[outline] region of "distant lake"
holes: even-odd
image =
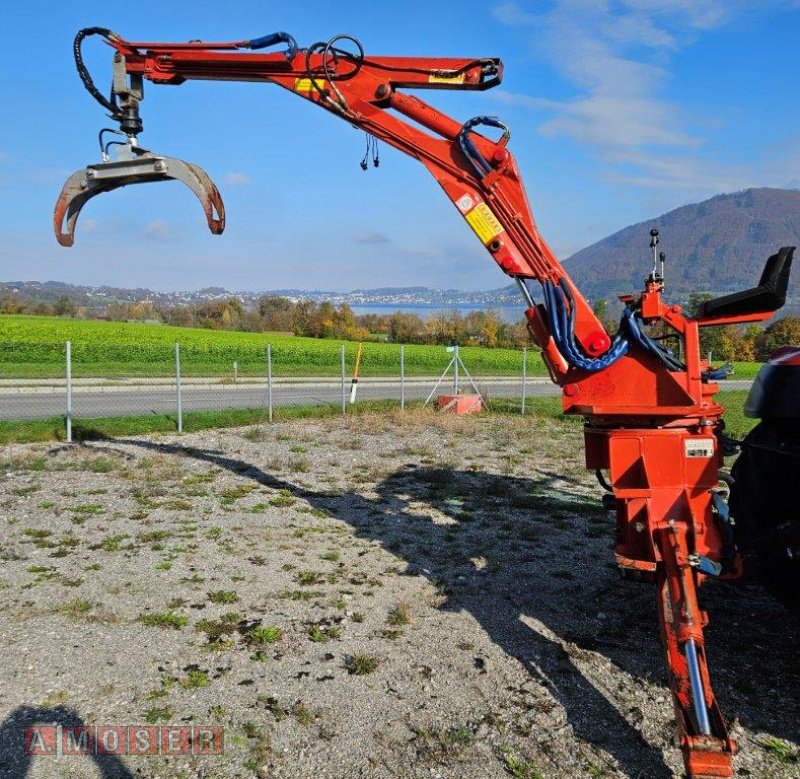
[[[524,311],[522,303],[518,306],[489,306],[481,304],[454,305],[426,304],[393,304],[349,305],[356,315],[368,314],[387,315],[397,312],[416,314],[424,320],[437,313],[456,310],[465,315],[475,311],[491,311],[497,314],[503,322],[515,323],[524,318]]]

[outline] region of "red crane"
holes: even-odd
[[[480,116],[461,123],[403,90],[485,90],[500,84],[504,68],[497,58],[369,57],[355,38],[341,35],[301,50],[290,34],[277,33],[257,39],[219,43],[130,42],[103,28],[81,30],[75,41],[76,64],[86,87],[119,124],[122,140],[101,145],[104,161],[73,174],[65,186],[55,210],[55,233],[61,245],[71,245],[79,211],[92,196],[128,184],[173,179],[185,182],[201,198],[212,233],[223,232],[224,210],[217,188],[199,167],[141,149],[136,140],[143,127],[138,113],[145,79],[157,84],[178,85],[189,79],[271,82],[331,113],[418,160],[428,169],[503,272],[519,284],[531,336],[538,344],[554,381],[563,388],[563,410],[585,417],[586,467],[596,471],[609,490],[606,504],[616,510],[616,560],[624,575],[654,582],[664,650],[686,771],[690,777],[733,777],[732,757],[736,751],[710,682],[703,631],[708,617],[698,604],[697,590],[710,577],[736,578],[742,573],[727,506],[717,489],[723,457],[721,442],[723,408],[713,399],[725,370],[713,370],[700,355],[699,327],[765,320],[784,303],[793,249],[787,246],[769,258],[758,287],[707,302],[699,317],[690,317],[663,299],[663,254],[659,263],[657,231],[650,232],[654,263],[641,294],[621,297],[625,307],[619,331],[611,338],[536,228],[516,161],[508,148],[509,128],[495,117]],[[112,97],[107,99],[96,89],[83,63],[80,44],[88,35],[100,35],[114,50]],[[682,360],[651,334],[657,328],[682,342]],[[109,145],[118,143],[117,162],[108,162]],[[261,54],[253,51],[285,44],[285,50]],[[535,303],[532,282],[541,286],[541,302]]]

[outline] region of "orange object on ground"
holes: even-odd
[[[461,415],[477,413],[483,410],[483,403],[480,395],[476,394],[469,394],[465,395],[439,395],[437,398],[437,409],[441,411],[449,411]]]

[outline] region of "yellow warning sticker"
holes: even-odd
[[[464,84],[464,74],[462,73],[457,75],[453,75],[431,74],[429,77],[429,83],[434,84]]]
[[[481,202],[465,215],[465,219],[476,234],[483,243],[487,244],[504,230],[498,219],[491,210],[485,203]]]
[[[311,78],[296,78],[294,85],[294,91],[299,92],[310,92],[316,88]],[[321,90],[324,86],[324,81],[317,79],[316,82],[316,86]]]

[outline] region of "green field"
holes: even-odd
[[[65,343],[68,339],[72,345],[73,377],[169,376],[174,374],[174,344],[180,344],[182,374],[186,376],[230,376],[236,361],[240,375],[264,376],[266,369],[266,345],[272,345],[273,376],[339,375],[341,341],[296,337],[282,333],[246,333],[143,324],[77,320],[19,315],[0,316],[0,378],[52,377],[64,375]],[[466,368],[477,376],[520,374],[523,354],[518,350],[464,347],[459,351]],[[363,346],[361,376],[399,376],[400,347],[393,344],[366,342]],[[406,375],[434,375],[442,372],[452,356],[441,346],[407,345],[404,350]],[[529,355],[529,374],[545,375],[545,368],[538,354],[532,351]],[[357,345],[348,341],[345,346],[347,372],[352,371]]]
[[[16,315],[0,315],[0,378],[42,378],[64,376],[65,341],[72,343],[73,377],[174,376],[174,345],[180,343],[182,375],[187,376],[232,376],[234,361],[241,376],[263,376],[266,371],[266,346],[271,344],[274,377],[340,375],[340,341],[298,337],[283,333],[247,333],[133,323],[125,323]],[[522,366],[521,350],[461,347],[460,355],[469,372],[475,376],[520,375]],[[371,341],[363,344],[361,376],[399,376],[400,349],[398,345]],[[452,356],[441,346],[405,345],[405,371],[408,376],[441,374]],[[536,349],[530,349],[528,359],[528,374],[543,377],[547,371]],[[761,365],[756,363],[735,363],[736,378],[753,378]],[[346,371],[352,371],[357,344],[345,341]]]

